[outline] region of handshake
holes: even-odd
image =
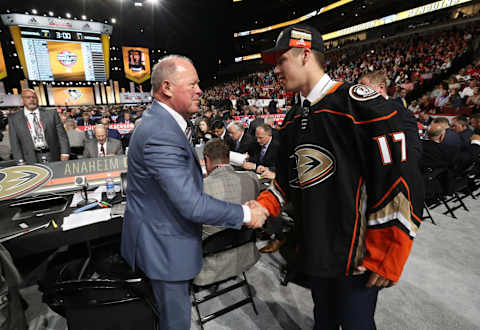
[[[269,211],[262,206],[261,204],[254,200],[250,200],[245,204],[250,208],[251,214],[251,218],[250,222],[244,224],[248,227],[251,228],[261,228],[264,224],[269,215]]]

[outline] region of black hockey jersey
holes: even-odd
[[[402,123],[394,102],[389,102],[369,87],[338,82],[324,96],[307,107],[294,106],[287,114],[280,131],[281,149],[277,166],[276,179],[269,189],[261,194],[257,200],[274,216],[278,215],[286,200],[293,201],[296,213],[296,229],[299,234],[298,253],[302,270],[309,275],[327,277],[352,274],[356,266],[363,264],[367,268],[393,281],[398,281],[411,249],[413,239],[420,225],[420,203],[416,202],[415,184],[423,182],[417,167],[409,162],[405,134],[402,130]]]

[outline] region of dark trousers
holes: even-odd
[[[284,221],[280,218],[270,218],[272,217],[268,218],[263,228],[264,232],[270,235],[274,234],[276,240],[285,240],[286,236],[284,232],[284,228],[285,226]]]
[[[314,303],[314,310],[315,330],[338,330],[341,325],[343,330],[376,330],[374,316],[378,292],[378,287],[366,288],[365,286],[370,275],[370,271],[365,274],[347,277],[329,278],[310,277],[311,290]]]
[[[151,280],[151,283],[160,316],[160,330],[189,330],[191,323],[191,304],[189,292],[189,281],[166,282],[168,281]]]

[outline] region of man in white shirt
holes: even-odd
[[[239,229],[243,224],[255,228],[261,227],[268,215],[267,211],[256,202],[251,201],[246,205],[232,204],[212,198],[203,192],[203,177],[197,154],[191,144],[187,122],[192,115],[198,112],[202,92],[199,86],[199,79],[195,68],[188,58],[176,55],[170,55],[160,60],[152,69],[152,95],[154,100],[150,108],[143,113],[141,122],[135,130],[130,141],[128,157],[128,185],[126,197],[127,201],[122,233],[121,254],[133,269],[140,268],[150,280],[160,315],[160,329],[185,330],[190,329],[190,318],[191,304],[189,294],[189,282],[200,272],[202,264],[202,248],[201,235],[202,223]]]
[[[233,122],[228,125],[227,130],[229,134],[233,141],[232,145],[233,151],[244,154],[245,153],[252,153],[253,149],[255,145],[255,140],[250,134],[245,134],[245,130],[241,122]]]

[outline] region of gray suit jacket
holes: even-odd
[[[217,282],[240,274],[246,271],[256,263],[260,257],[258,250],[254,242],[249,243],[211,256],[204,257],[202,270],[195,278],[193,282],[196,285],[205,285]],[[204,191],[213,197],[234,203],[244,203],[250,200],[256,199],[260,189],[260,183],[255,174],[251,172],[237,172],[230,166],[226,166],[215,169],[204,181]],[[219,231],[224,230],[224,228],[210,225],[204,225],[202,236],[203,239]]]
[[[27,162],[33,163],[38,162],[37,156],[32,138],[28,127],[23,108],[16,113],[8,116],[10,144],[13,158],[17,160],[22,159]],[[63,125],[56,110],[47,110],[39,108],[40,118],[43,128],[50,155],[46,161],[60,161],[60,154],[70,154],[70,148],[68,138]]]
[[[260,184],[255,173],[246,171],[238,172],[235,171],[232,166],[228,165],[228,166],[218,168],[213,170],[208,177],[204,179],[204,192],[213,197],[221,200],[239,204],[243,204],[250,200],[255,200],[260,190]],[[216,232],[225,228],[221,227],[204,225],[202,237],[203,239]]]
[[[106,154],[109,155],[122,155],[123,151],[121,143],[119,140],[107,138],[107,143]],[[98,156],[97,140],[91,140],[86,143],[86,144],[84,148],[84,152],[83,154],[84,158],[97,158]]]

